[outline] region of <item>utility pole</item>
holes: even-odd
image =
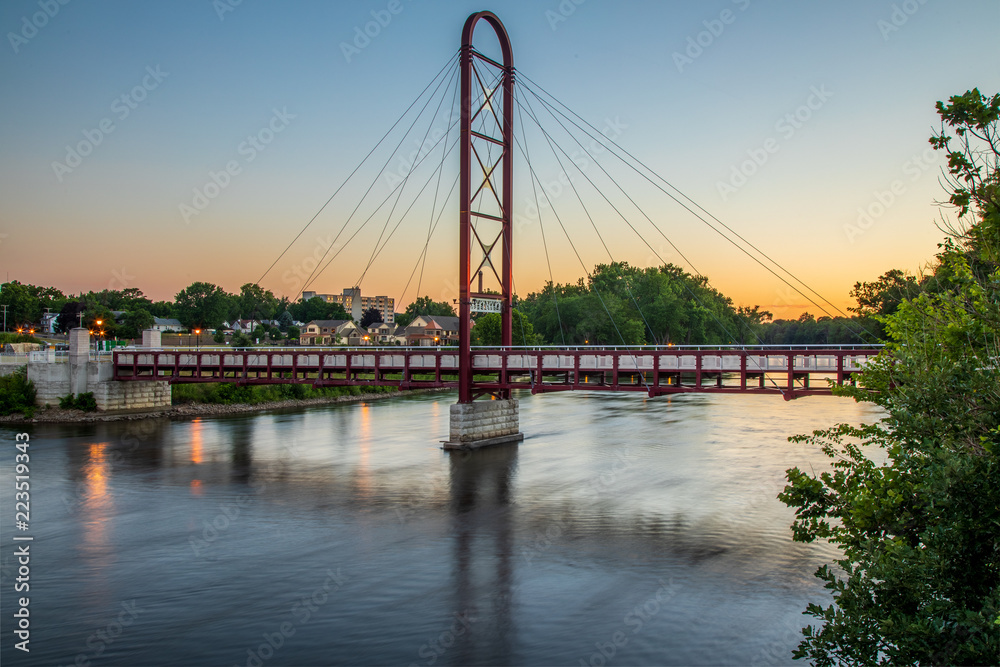
[[[4,325],[3,323],[4,329],[2,329],[6,332],[7,331],[6,322],[6,317],[8,305],[2,305],[3,309],[3,319]]]

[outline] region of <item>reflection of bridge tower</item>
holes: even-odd
[[[514,74],[511,45],[504,26],[493,13],[484,11],[470,15],[463,29],[460,63],[461,83],[459,315],[459,403],[452,407],[450,436],[445,448],[466,448],[521,440],[524,436],[519,431],[517,402],[506,388],[474,394],[470,320],[474,304],[483,308],[499,306],[501,317],[501,344],[506,347],[512,345],[512,254],[513,96]],[[498,63],[475,50],[472,45],[473,32],[479,20],[485,20],[496,32],[504,62]],[[484,272],[499,289],[500,297],[481,293],[482,276]],[[474,403],[475,399],[486,394],[497,400]],[[478,275],[480,287],[473,291],[472,279]],[[506,382],[506,373],[501,371],[500,385]]]
[[[456,645],[453,664],[511,664],[511,646],[515,633],[511,616],[513,589],[513,573],[511,511],[511,484],[516,471],[517,445],[509,444],[478,451],[452,454],[450,465],[450,496],[454,539],[455,613],[468,619],[475,619]]]

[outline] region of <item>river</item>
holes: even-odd
[[[791,510],[776,500],[786,468],[825,469],[828,460],[816,448],[787,442],[787,436],[840,422],[873,422],[876,409],[844,398],[812,397],[786,402],[775,396],[689,395],[651,399],[629,394],[571,392],[520,396],[523,443],[469,453],[441,451],[454,394],[442,393],[225,417],[0,428],[2,485],[2,661],[4,665],[250,665],[400,664],[405,665],[637,665],[790,664],[807,603],[828,600],[813,571],[836,554],[829,545],[802,545],[790,541]],[[14,527],[15,436],[29,433],[31,521],[26,533]],[[17,597],[30,595],[30,654],[14,648]],[[28,544],[30,555],[30,592],[14,593],[19,566],[14,548]]]

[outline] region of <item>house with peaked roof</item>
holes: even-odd
[[[419,315],[406,328],[406,344],[412,346],[425,346],[458,345],[460,318],[452,316],[441,316]]]
[[[185,328],[180,321],[174,318],[164,318],[154,317],[154,323],[152,329],[161,332],[181,332],[185,330]]]
[[[381,322],[372,324],[367,328],[370,344],[383,345],[402,345],[406,344],[406,328],[392,323]]]
[[[352,320],[313,320],[306,324],[300,332],[299,345],[327,345],[338,344],[359,345],[363,342],[366,332],[355,324]]]

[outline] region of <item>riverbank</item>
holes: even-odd
[[[400,396],[405,392],[382,392],[332,397],[321,397],[302,399],[290,399],[252,403],[217,404],[213,403],[186,403],[160,409],[142,411],[86,412],[79,410],[50,407],[36,409],[32,418],[26,418],[19,414],[0,416],[0,424],[63,423],[77,423],[123,421],[128,421],[155,418],[180,418],[248,413],[272,410],[385,399]],[[445,389],[415,389],[404,393],[422,393],[436,391],[449,391]]]

